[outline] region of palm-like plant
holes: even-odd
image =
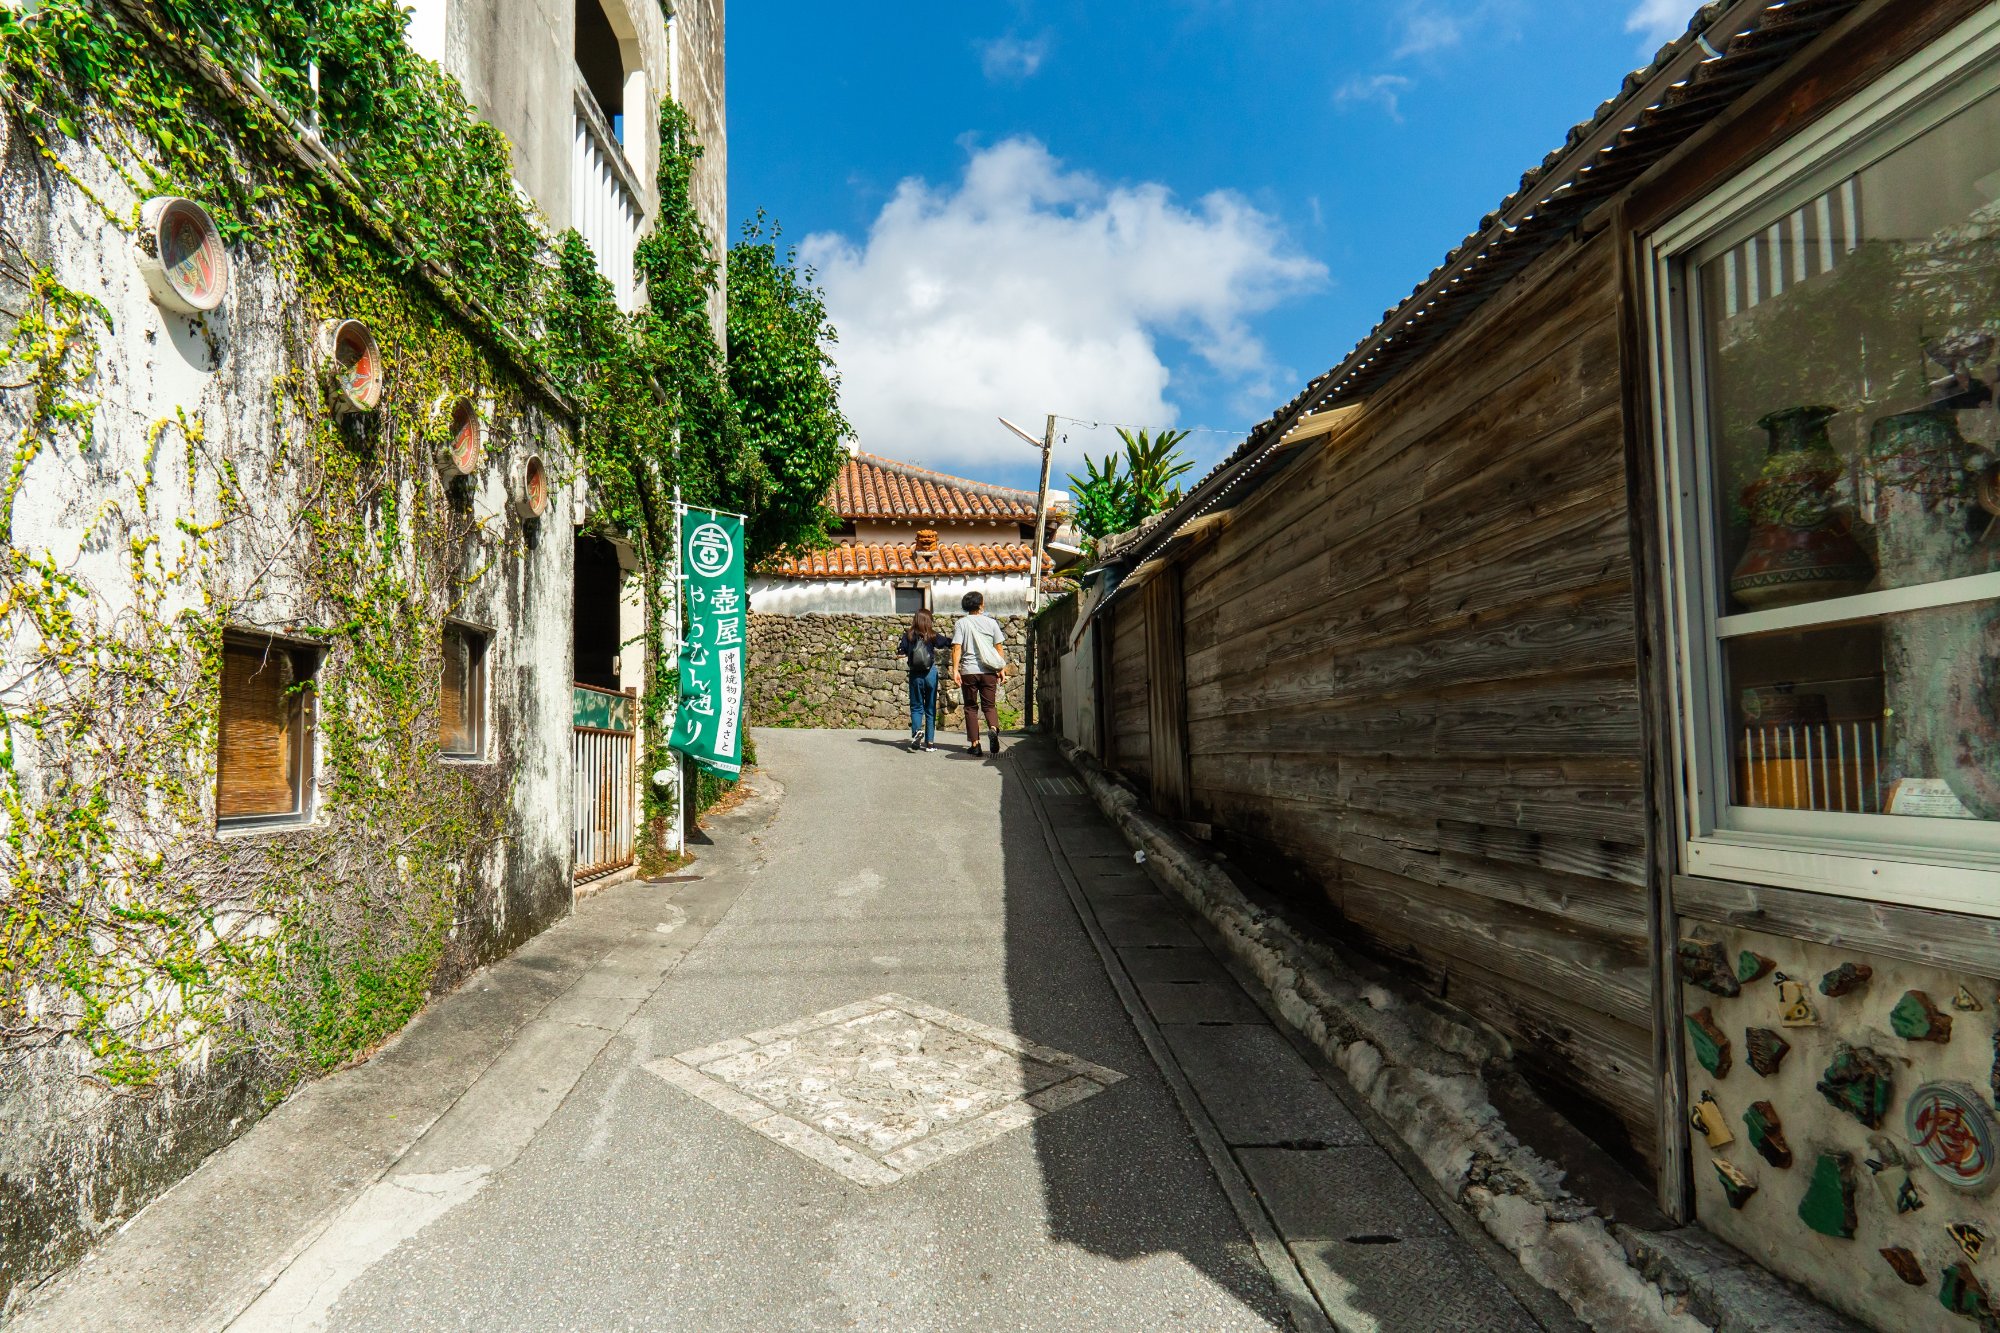
[[[1166,430],[1154,435],[1144,428],[1136,432],[1117,428],[1126,452],[1105,454],[1101,466],[1097,459],[1086,458],[1086,476],[1069,475],[1076,524],[1092,537],[1101,537],[1127,530],[1149,516],[1174,506],[1182,497],[1182,489],[1174,482],[1192,469],[1194,463],[1178,454],[1178,447],[1189,432]]]

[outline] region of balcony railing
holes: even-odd
[[[590,246],[622,309],[633,309],[638,297],[634,258],[644,217],[638,182],[620,146],[579,77],[574,96],[575,122],[571,180],[572,224]]]

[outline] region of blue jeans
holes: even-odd
[[[929,673],[922,675],[912,674],[908,677],[910,705],[911,733],[913,737],[921,736],[925,744],[934,742],[938,674],[934,667]]]

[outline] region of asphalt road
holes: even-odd
[[[947,752],[911,756],[875,734],[775,732],[758,736],[761,758],[786,791],[733,907],[607,1044],[515,1160],[348,1284],[324,1324],[338,1333],[425,1329],[1245,1329],[1284,1326],[1269,1280],[1132,1028],[1067,898],[1022,792],[1007,790],[1007,765]],[[648,1062],[892,991],[1129,1074],[1099,1095],[885,1188],[867,1189],[754,1131],[647,1070]]]

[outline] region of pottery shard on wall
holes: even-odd
[[[1879,1129],[1893,1093],[1895,1067],[1887,1058],[1868,1048],[1842,1044],[1816,1086],[1829,1102],[1846,1111],[1870,1129]]]
[[[1720,996],[1734,997],[1740,994],[1741,985],[1720,942],[1691,938],[1680,940],[1678,947],[1678,965],[1682,981]]]
[[[1751,1105],[1744,1115],[1744,1121],[1750,1143],[1771,1166],[1783,1169],[1791,1167],[1795,1158],[1784,1135],[1781,1119],[1770,1101],[1759,1101]]]
[[[1753,1027],[1746,1030],[1746,1056],[1749,1064],[1760,1076],[1769,1077],[1775,1075],[1791,1047],[1776,1031],[1767,1028]]]
[[[1940,1281],[1939,1302],[1947,1311],[1969,1318],[1979,1318],[1990,1309],[1983,1287],[1967,1262],[1952,1263],[1943,1270]]]
[[[1852,1157],[1844,1153],[1822,1153],[1817,1160],[1811,1181],[1798,1209],[1798,1217],[1812,1230],[1831,1237],[1852,1239],[1856,1230],[1855,1184]]]
[[[1891,1027],[1898,1035],[1908,1040],[1947,1043],[1951,1040],[1953,1021],[1951,1016],[1938,1010],[1924,991],[1912,990],[1905,993],[1893,1008],[1890,1017]]]
[[[1758,1185],[1740,1168],[1723,1158],[1711,1158],[1712,1165],[1720,1182],[1729,1206],[1734,1210],[1740,1210],[1757,1191]]]
[[[1867,985],[1872,976],[1872,966],[1843,961],[1838,967],[1824,974],[1819,984],[1819,991],[1826,996],[1836,998],[1845,996]]]
[[[1880,1253],[1903,1282],[1913,1286],[1925,1285],[1926,1278],[1917,1256],[1907,1248],[1898,1245],[1881,1249]]]
[[[1733,1064],[1730,1041],[1716,1022],[1710,1009],[1705,1007],[1684,1019],[1696,1059],[1709,1073],[1718,1079],[1724,1078]]]
[[[1774,960],[1745,949],[1738,955],[1736,975],[1739,982],[1746,985],[1755,982],[1771,972],[1775,965]]]
[[[1953,1008],[1962,1012],[1980,1012],[1984,1007],[1967,987],[1961,985],[1957,989],[1952,1002]]]

